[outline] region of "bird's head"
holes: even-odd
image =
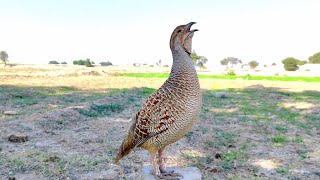
[[[174,50],[176,46],[181,45],[188,54],[190,55],[192,51],[192,38],[195,31],[198,31],[198,29],[195,29],[191,30],[191,26],[194,24],[196,24],[195,22],[191,22],[185,25],[181,25],[175,28],[171,36],[170,42],[170,46],[171,50]]]

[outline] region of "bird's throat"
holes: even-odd
[[[170,76],[175,75],[183,75],[184,77],[188,76],[186,77],[193,76],[191,77],[197,76],[197,74],[195,68],[193,64],[189,53],[180,45],[181,46],[176,46],[172,51],[173,62],[171,71]]]

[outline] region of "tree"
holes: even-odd
[[[73,63],[75,65],[85,65],[85,60],[83,60],[79,59],[81,60],[74,60]]]
[[[251,61],[247,64],[249,65],[251,69],[255,69],[259,64],[257,61],[253,60],[254,61]]]
[[[272,66],[276,66],[276,63],[272,63],[271,67]]]
[[[87,67],[94,67],[93,64],[96,64],[94,62],[87,58],[86,60],[81,60],[83,59],[73,61],[73,64],[76,65],[85,65]]]
[[[225,58],[219,62],[223,65],[227,65],[231,64],[231,67],[234,67],[232,66],[239,64],[237,63],[242,64],[242,60],[239,59],[234,57],[228,57],[226,58]]]
[[[105,62],[100,62],[99,64],[102,66],[112,66],[113,64],[109,61]]]
[[[284,65],[285,70],[290,71],[294,71],[298,69],[298,62],[301,61],[292,57],[289,57],[283,60],[282,61],[282,62]]]
[[[206,57],[202,56],[198,56],[196,52],[194,50],[191,54],[191,56],[192,62],[194,66],[198,66],[202,68],[205,68],[205,64],[207,63],[208,59]]]
[[[317,53],[313,55],[308,58],[310,64],[320,64],[320,52]]]
[[[89,59],[87,58],[85,61],[85,66],[88,67],[95,67],[93,66],[94,62],[93,62]]]
[[[61,62],[61,64],[67,64],[67,62]]]
[[[0,59],[4,64],[6,67],[6,63],[8,62],[8,57],[9,57],[6,51],[1,51],[0,54]]]
[[[61,64],[59,62],[55,61],[49,61],[49,64]]]
[[[225,66],[228,65],[229,62],[227,58],[224,58],[224,59],[220,61],[221,65]]]

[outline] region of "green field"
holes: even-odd
[[[320,77],[312,77],[284,76],[252,76],[248,75],[244,76],[221,75],[206,75],[200,74],[197,76],[201,79],[228,79],[232,80],[241,79],[239,78],[246,80],[259,80],[278,81],[291,81],[310,82],[320,82]],[[117,76],[131,77],[140,78],[168,78],[170,74],[166,73],[119,73],[121,74],[117,74]]]

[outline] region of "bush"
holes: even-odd
[[[49,64],[61,64],[59,62],[55,61],[49,61]]]
[[[260,64],[256,61],[251,61],[247,64],[249,65],[251,69],[254,69]]]
[[[61,62],[61,64],[67,64],[67,62]]]
[[[290,71],[296,71],[298,68],[298,62],[301,61],[292,57],[289,57],[283,60],[282,61],[282,62],[284,65],[285,70]]]
[[[109,61],[105,62],[100,62],[99,64],[102,66],[112,66],[113,64]]]
[[[235,71],[233,70],[228,70],[227,73],[227,75],[234,76],[236,75]]]

